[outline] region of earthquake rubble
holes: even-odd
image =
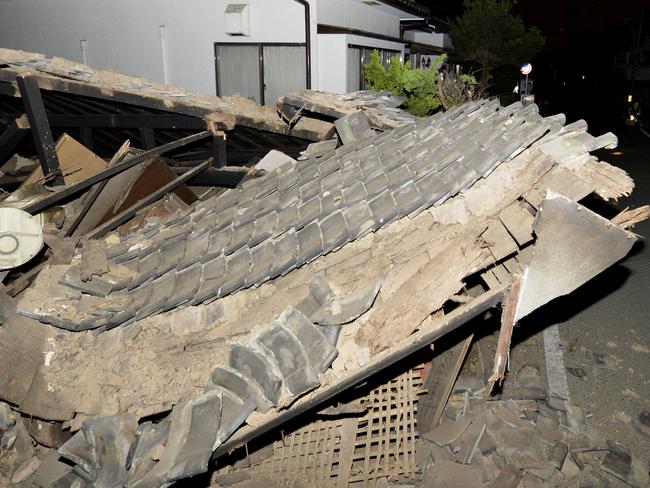
[[[302,91],[282,96],[274,108],[237,97],[208,96],[43,55],[2,49],[0,53],[0,158],[6,190],[0,203],[0,246],[3,277],[0,352],[0,473],[10,487],[163,487],[197,475],[205,486],[605,486],[613,479],[638,487],[648,485],[648,466],[592,428],[585,408],[568,403],[547,386],[534,337],[512,346],[513,328],[525,317],[573,291],[627,255],[639,237],[630,228],[650,215],[647,206],[623,211],[610,220],[592,210],[584,197],[613,201],[631,193],[635,184],[624,171],[597,159],[591,152],[618,144],[613,133],[591,136],[584,120],[567,124],[563,114],[543,118],[535,105],[501,105],[498,100],[476,100],[422,119],[398,109],[403,100],[385,93],[360,92],[344,95]]]

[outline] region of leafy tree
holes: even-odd
[[[438,94],[438,70],[445,60],[445,56],[440,56],[427,70],[412,69],[409,61],[405,63],[401,62],[398,56],[392,56],[388,70],[383,66],[378,51],[374,49],[370,62],[364,65],[364,73],[370,88],[381,91],[390,91],[393,95],[406,97],[405,108],[411,113],[417,116],[425,116],[435,111],[441,104]]]
[[[450,33],[454,44],[453,53],[454,60],[477,62],[481,67],[481,83],[483,89],[487,88],[490,78],[490,73],[494,68],[505,65],[519,65],[531,60],[534,55],[543,47],[545,40],[539,29],[535,26],[528,29],[524,26],[522,18],[512,13],[513,0],[464,0],[465,11],[463,15],[453,20],[450,25]]]

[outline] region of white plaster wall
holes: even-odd
[[[162,54],[159,34],[161,25],[167,26],[167,43],[169,82],[198,92],[215,93],[214,56],[213,42],[304,42],[304,11],[302,6],[292,0],[236,0],[236,3],[250,3],[250,37],[232,38],[224,33],[224,7],[235,0],[45,0],[0,0],[0,46],[44,53],[49,56],[60,56],[81,62],[80,39],[87,40],[89,64],[101,68],[109,68],[163,82]],[[312,43],[316,38],[316,0],[310,0],[312,7]],[[313,78],[317,79],[318,59],[312,61]]]
[[[342,34],[318,34],[319,62],[319,90],[341,93],[347,93],[348,67],[347,63],[348,55],[348,44],[356,45],[366,47],[382,49],[387,49],[399,51],[402,61],[404,53],[404,45],[400,43],[375,39],[362,36]]]
[[[345,93],[347,85],[347,36],[343,34],[318,34],[318,49],[319,68],[318,90],[327,91],[338,93]]]
[[[428,45],[441,48],[451,48],[451,37],[445,33],[435,33],[437,32],[430,33],[422,31],[410,30],[404,31],[404,39],[411,41]]]
[[[318,0],[318,23],[356,29],[398,38],[400,34],[400,15],[387,12],[377,6],[373,6],[362,3],[357,0]],[[410,17],[406,13],[403,17]]]

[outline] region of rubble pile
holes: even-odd
[[[0,98],[16,112],[8,115],[12,152],[31,131],[40,163],[0,205],[6,229],[2,237],[19,259],[2,271],[0,350],[0,474],[24,487],[160,487],[206,471],[211,463],[299,416],[314,411],[361,414],[356,405],[347,410],[330,401],[503,303],[491,384],[506,376],[513,327],[522,317],[578,287],[626,255],[638,237],[627,229],[648,216],[648,207],[626,211],[609,221],[579,202],[592,193],[608,201],[630,193],[635,185],[626,173],[594,158],[589,152],[617,145],[614,134],[591,137],[583,120],[568,125],[563,114],[543,118],[534,104],[501,106],[497,100],[477,100],[427,118],[414,118],[399,111],[400,100],[382,93],[361,92],[345,96],[308,92],[289,94],[274,109],[235,97],[220,99],[35,54],[0,49]],[[419,459],[422,486],[512,486],[545,483],[590,485],[605,471],[636,487],[644,482],[639,463],[617,447],[597,442],[576,407],[558,408],[558,398],[515,403],[467,388],[461,405],[448,400],[473,335],[443,354],[424,379],[428,422],[418,421],[420,442],[415,450],[414,387],[406,388],[410,426],[404,455]],[[79,126],[78,140],[58,129],[68,116],[86,120],[89,110],[100,127]],[[17,214],[43,228],[26,236],[6,215]],[[385,409],[370,406],[365,436],[371,439]],[[390,384],[371,396],[373,402],[395,406]],[[381,462],[382,453],[369,442],[363,463],[367,472],[371,452]],[[355,482],[388,483],[389,478],[368,474]],[[14,157],[15,176],[29,166]],[[341,449],[342,456],[355,456],[352,444]],[[330,433],[322,434],[323,442],[342,442]]]
[[[417,455],[422,471],[422,480],[414,486],[423,487],[462,486],[469,488],[486,486],[513,487],[574,486],[579,487],[611,486],[613,477],[631,486],[640,488],[649,484],[648,470],[644,460],[634,458],[621,447],[603,439],[597,430],[590,426],[584,410],[574,405],[568,405],[565,412],[548,407],[545,401],[523,400],[488,401],[482,396],[467,392],[468,400],[464,406],[447,405],[440,425],[431,432],[421,434]]]

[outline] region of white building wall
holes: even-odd
[[[318,0],[318,23],[322,24],[342,27],[360,30],[393,37],[399,38],[400,34],[400,15],[397,13],[391,13],[374,6],[362,3],[357,0]],[[405,18],[411,15],[403,14]]]
[[[442,33],[438,33],[434,32],[432,33],[414,30],[408,30],[404,32],[404,39],[407,40],[419,43],[446,49],[452,47],[450,34]]]
[[[0,46],[43,53],[49,56],[59,56],[82,62],[81,40],[86,40],[88,63],[98,68],[111,69],[157,81],[164,81],[160,27],[165,26],[168,82],[194,91],[214,94],[216,90],[214,63],[214,42],[304,42],[304,7],[292,0],[0,0]],[[395,9],[382,9],[364,4],[358,0],[309,0],[311,13],[312,73],[312,88],[344,93],[347,81],[347,45],[351,44],[403,51],[403,44],[351,35],[317,34],[317,24],[328,24],[395,37],[399,36],[399,12]],[[245,3],[250,5],[250,36],[232,37],[225,34],[224,11],[227,3]]]
[[[226,36],[224,28],[224,10],[229,1],[217,0],[56,0],[0,0],[0,46],[10,48],[44,53],[49,56],[59,56],[82,62],[81,39],[87,40],[88,64],[100,68],[112,69],[158,81],[164,81],[160,29],[164,25],[167,29],[167,51],[169,82],[199,92],[215,94],[214,55],[213,42],[304,42],[304,11],[302,6],[292,0],[236,0],[238,3],[250,3],[250,36],[238,38]],[[311,0],[313,42],[316,38],[315,1]],[[317,76],[317,62],[313,62]]]
[[[355,35],[341,34],[318,34],[320,72],[319,81],[319,90],[337,93],[346,93],[348,89],[349,70],[355,68],[348,65],[348,46],[353,45],[373,48],[399,51],[402,61],[404,56],[404,44]]]

